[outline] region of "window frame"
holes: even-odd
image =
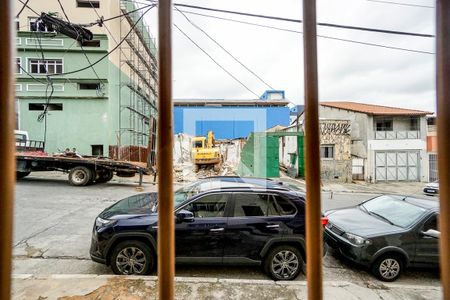
[[[27,65],[28,71],[29,73],[37,76],[42,75],[46,75],[63,74],[64,72],[64,59],[62,58],[46,58],[43,60],[47,63],[45,64],[46,72],[44,73],[39,73],[41,72],[35,73],[32,70],[32,69],[31,65],[32,61],[37,61],[38,70],[40,70],[40,62],[43,61],[41,58],[27,58]],[[56,62],[58,60],[62,62],[60,63],[61,69],[61,73],[48,73],[48,65],[49,67],[48,61],[54,61]],[[57,66],[59,66],[60,65],[56,63],[54,65],[56,71]]]
[[[203,218],[201,219],[214,218],[228,218],[230,215],[230,206],[232,202],[232,192],[224,191],[216,192],[218,191],[214,192],[207,192],[196,195],[185,203],[181,205],[175,210],[175,214],[181,210],[186,210],[186,207],[192,203],[202,198],[214,195],[226,195],[226,202],[224,210],[223,216],[217,217],[209,217]]]
[[[100,1],[96,0],[90,1],[92,0],[76,0],[76,8],[85,8],[96,9],[100,8]],[[81,6],[79,5],[82,4]]]
[[[248,191],[233,191],[232,194],[231,205],[229,215],[230,218],[239,218],[237,219],[246,218],[278,218],[287,217],[291,218],[297,214],[298,210],[295,204],[292,203],[288,198],[281,195],[275,192],[270,191],[266,192]],[[234,215],[236,203],[237,203],[236,198],[237,194],[263,194],[268,196],[268,201],[272,201],[280,212],[280,207],[277,202],[275,197],[279,197],[287,201],[295,208],[295,213],[287,215],[282,214],[274,215],[269,215],[268,212],[269,205],[267,205],[267,210],[265,213],[268,215],[260,216],[236,216]]]
[[[22,58],[20,57],[16,57],[16,67],[18,66],[17,64],[18,62],[20,67],[18,67],[18,70],[19,72],[15,72],[15,74],[23,74],[23,72],[22,67],[23,69],[22,62]],[[17,69],[15,70],[17,71]]]
[[[45,30],[39,30],[39,28],[36,24],[35,26],[36,30],[32,30],[32,23],[36,23],[36,21],[40,18],[38,17],[28,17],[28,31],[32,32],[49,33],[56,33],[56,31],[52,28],[54,30],[49,30],[49,29],[44,23],[44,26]]]
[[[335,144],[321,144],[320,147],[320,159],[327,160],[334,160],[335,158]],[[329,151],[325,150],[328,148],[331,148],[332,150],[332,156],[330,157],[326,156],[322,156],[322,148],[325,149],[324,155],[325,153],[326,155]]]
[[[420,131],[420,118],[418,117],[410,117],[409,120],[409,130],[412,131]]]
[[[50,111],[64,111],[64,107],[63,103],[52,103],[48,104],[44,103],[28,103],[28,111],[44,111],[45,106],[48,105],[47,110]],[[33,105],[38,106],[36,105],[41,105],[42,107],[42,109],[31,109],[32,106],[35,106]],[[58,108],[59,109],[54,109],[54,108]]]
[[[393,118],[376,118],[374,119],[374,123],[375,131],[377,132],[394,131],[394,122]],[[378,127],[378,123],[380,123],[381,124],[380,129]],[[386,126],[387,123],[390,123],[390,127]]]

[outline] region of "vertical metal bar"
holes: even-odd
[[[320,152],[318,102],[318,84],[317,61],[316,13],[316,0],[303,0],[304,66],[305,106],[305,167],[306,189],[306,251],[308,299],[322,299],[323,295],[322,290],[322,257],[323,249],[322,245],[323,241],[322,235],[321,212],[320,167]]]
[[[440,257],[441,279],[443,290],[443,299],[450,299],[450,201],[450,99],[450,88],[449,84],[450,80],[450,1],[446,0],[439,0],[437,3],[437,16],[436,20],[437,42],[437,58],[436,62],[437,80],[437,126],[438,148],[438,165],[440,196],[440,229],[441,233],[440,242]]]
[[[158,5],[159,47],[158,55],[159,57],[159,108],[157,144],[157,165],[159,182],[158,187],[158,264],[159,290],[159,299],[164,300],[169,300],[174,298],[174,275],[175,271],[174,262],[174,217],[173,213],[174,209],[173,198],[173,128],[172,87],[172,22],[171,18],[172,6],[172,0],[160,0]]]
[[[11,280],[12,238],[13,216],[13,204],[15,177],[14,138],[13,139],[14,121],[14,107],[15,103],[13,87],[14,74],[13,69],[13,49],[12,47],[13,35],[12,1],[8,0],[0,1],[0,27],[2,30],[2,42],[0,45],[0,168],[1,172],[0,183],[0,268],[0,299],[10,299],[11,293]]]

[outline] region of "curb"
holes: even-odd
[[[237,279],[226,279],[211,277],[175,277],[175,282],[182,283],[187,283],[198,284],[202,283],[215,284],[225,284],[262,285],[283,286],[290,287],[304,287],[308,284],[306,280],[298,281],[277,281],[269,280]],[[10,278],[17,280],[62,280],[75,279],[104,280],[116,278],[126,280],[143,280],[157,282],[159,277],[155,276],[132,276],[110,275],[80,274],[51,274],[47,275],[29,274],[12,274]],[[420,290],[442,291],[442,286],[422,286],[418,285],[378,282],[380,281],[367,281],[362,284],[369,289],[397,289]],[[359,284],[347,281],[323,281],[323,286],[340,287],[356,286]],[[370,287],[371,285],[377,288]]]

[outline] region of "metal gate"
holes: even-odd
[[[355,180],[364,180],[364,159],[362,158],[353,158],[352,161],[352,179]]]
[[[438,169],[437,158],[437,154],[434,154],[430,153],[429,156],[429,181],[432,182],[438,180]]]
[[[392,151],[388,152],[375,152],[375,181],[419,181],[419,151]]]

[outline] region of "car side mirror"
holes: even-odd
[[[176,219],[177,223],[188,222],[194,222],[194,214],[191,212],[187,210],[180,210],[180,211],[176,213]]]
[[[438,239],[440,238],[440,231],[435,230],[431,229],[428,229],[428,230],[424,232],[422,231],[421,233],[423,236],[430,237]]]

